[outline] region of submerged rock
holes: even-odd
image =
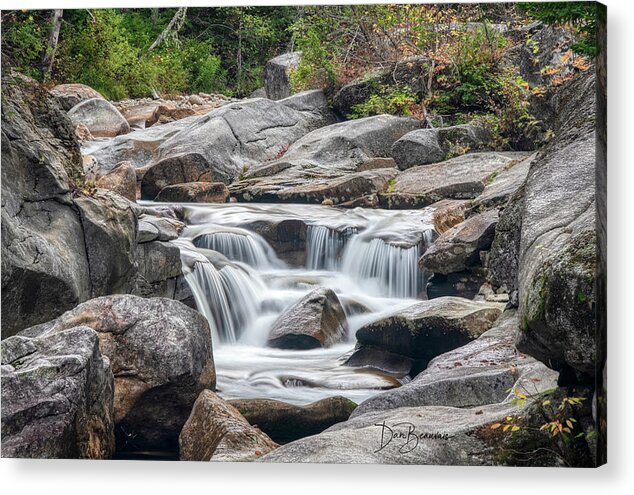
[[[286,349],[307,349],[319,347],[328,347],[343,340],[348,332],[348,324],[344,310],[337,296],[331,289],[319,288],[312,291],[280,315],[271,328],[268,339],[268,346]]]
[[[256,426],[277,443],[282,444],[319,433],[339,422],[346,421],[357,406],[355,403],[343,397],[338,396],[324,399],[305,405],[299,406],[275,400],[265,399],[241,399],[229,401],[248,421],[251,425]]]
[[[165,450],[176,451],[178,446],[178,436],[198,395],[203,389],[215,387],[215,371],[212,353],[211,333],[206,319],[198,312],[177,301],[161,298],[147,299],[130,295],[117,295],[91,299],[53,321],[26,330],[21,334],[28,337],[42,337],[53,336],[80,324],[91,328],[97,332],[102,353],[109,358],[115,381],[114,412],[115,416],[117,451]]]
[[[109,459],[114,454],[115,444],[113,411],[114,383],[108,360],[103,357],[99,349],[99,341],[94,331],[83,326],[76,326],[55,334],[34,338],[15,336],[2,340],[2,456],[46,459],[65,458]]]
[[[203,390],[195,402],[191,413],[180,434],[179,440],[180,450],[180,459],[186,461],[213,461],[242,462],[253,461],[278,447],[266,434],[249,424],[236,408],[209,390]]]
[[[82,124],[86,126],[94,137],[114,137],[120,134],[124,134],[130,132],[130,126],[126,120],[116,108],[116,107],[106,100],[101,98],[92,98],[81,102],[68,111],[68,115],[72,122],[76,126]]]

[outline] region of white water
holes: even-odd
[[[184,205],[187,225],[178,242],[188,281],[199,309],[211,323],[219,393],[226,398],[272,398],[300,404],[335,395],[342,395],[359,402],[383,389],[399,385],[395,378],[342,365],[354,348],[356,331],[360,326],[400,307],[411,305],[424,289],[425,279],[417,265],[420,254],[432,236],[428,211],[422,210],[398,211],[354,209],[345,211],[329,207],[302,205],[227,204],[223,205]],[[269,330],[277,317],[306,294],[317,287],[329,287],[335,291],[345,308],[350,328],[347,341],[329,348],[304,351],[266,348]],[[306,262],[304,267],[291,267],[281,260],[264,238],[248,228],[263,221],[275,223],[286,219],[301,220],[306,224]]]

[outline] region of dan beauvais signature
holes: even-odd
[[[398,453],[406,454],[414,450],[418,445],[421,439],[430,438],[437,438],[442,439],[449,438],[450,435],[446,433],[417,433],[415,425],[409,422],[401,422],[388,425],[385,421],[379,424],[373,426],[381,428],[380,443],[379,448],[373,452],[378,453],[390,445],[398,449]]]

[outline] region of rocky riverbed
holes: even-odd
[[[596,409],[604,394],[599,386],[601,343],[595,332],[602,318],[597,207],[602,192],[596,166],[596,81],[593,71],[580,72],[549,95],[544,121],[554,137],[539,150],[496,149],[481,122],[431,129],[423,119],[385,115],[345,121],[333,109],[344,104],[345,93],[330,101],[321,89],[291,93],[286,70],[294,55],[271,60],[264,93],[241,101],[203,93],[175,99],[109,102],[91,88],[76,84],[47,89],[19,73],[2,76],[2,455],[7,457],[92,458],[165,455],[184,460],[499,465],[596,465],[601,459]],[[571,397],[580,399],[565,419],[574,422],[575,436],[565,443],[539,427],[562,419],[558,407]]]

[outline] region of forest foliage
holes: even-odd
[[[2,13],[2,59],[23,73],[49,84],[72,82],[87,84],[113,100],[130,97],[199,92],[219,92],[234,96],[246,96],[263,84],[263,71],[266,61],[282,52],[302,50],[301,64],[291,75],[294,88],[323,87],[332,94],[336,89],[358,77],[412,56],[424,56],[428,60],[420,87],[380,87],[369,100],[355,108],[350,116],[357,117],[378,113],[415,114],[422,108],[467,121],[475,115],[484,116],[501,128],[529,124],[526,109],[528,86],[503,60],[510,41],[503,27],[526,24],[534,20],[566,26],[574,36],[573,50],[588,57],[595,54],[596,13],[588,2],[548,3],[537,4],[432,4],[192,8],[185,10],[182,20],[162,43],[155,45],[180,9],[81,9],[64,11],[50,73],[42,65],[43,55],[51,51],[49,36],[52,28],[52,11],[6,11]]]

